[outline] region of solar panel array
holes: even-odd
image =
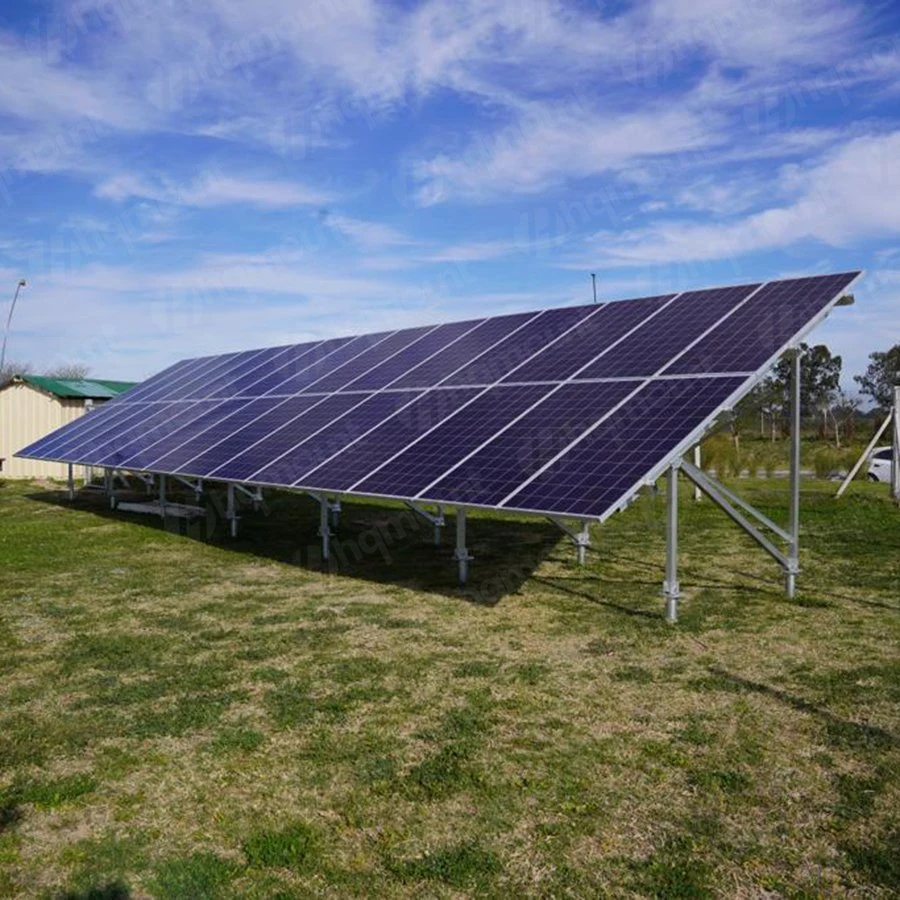
[[[722,408],[734,404],[781,352],[825,315],[860,273],[850,273],[750,284],[488,318],[181,361],[98,409],[19,452],[32,458],[255,484],[604,519],[703,429]]]

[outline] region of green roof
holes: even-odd
[[[18,375],[12,380],[30,384],[44,391],[55,395],[61,398],[76,398],[100,400],[110,399],[122,393],[135,386],[136,382],[130,382],[100,379],[59,379],[45,376],[27,375]]]

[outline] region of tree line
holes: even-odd
[[[856,396],[848,395],[840,386],[842,356],[832,354],[827,346],[801,344],[801,414],[806,424],[815,424],[820,438],[832,439],[839,448],[842,442],[851,441],[864,418],[861,409],[864,397],[872,401],[875,415],[880,419],[892,407],[894,386],[900,381],[900,342],[885,352],[871,352],[865,373],[853,376],[859,392]],[[753,389],[736,408],[732,423],[732,433],[736,439],[740,432],[758,428],[760,436],[776,440],[789,434],[791,357],[787,354],[775,366],[769,376]]]
[[[0,388],[17,375],[28,374],[40,374],[47,377],[70,380],[80,380],[86,378],[90,372],[90,366],[78,363],[68,363],[48,368],[39,373],[35,372],[29,363],[13,362],[5,363],[0,373]]]

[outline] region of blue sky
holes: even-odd
[[[844,355],[846,375],[862,370],[869,352],[900,341],[900,12],[895,5],[821,0],[652,0],[640,3],[536,0],[321,0],[206,0],[6,2],[0,14],[0,292],[27,276],[7,355],[40,368],[77,360],[101,377],[142,378],[180,357],[590,300],[590,271],[606,298],[849,268],[866,268],[854,308],[838,310],[814,336]]]

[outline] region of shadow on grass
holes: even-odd
[[[120,882],[116,881],[78,891],[69,891],[56,895],[56,900],[130,900],[132,894],[129,888]]]
[[[239,510],[241,529],[236,539],[228,535],[223,489],[211,488],[203,499],[207,515],[192,519],[168,517],[165,522],[155,515],[129,513],[110,509],[100,492],[81,492],[71,503],[63,490],[27,494],[29,500],[90,512],[105,518],[134,523],[155,531],[163,530],[229,550],[322,572],[434,593],[490,607],[518,591],[561,540],[559,530],[545,521],[469,513],[467,534],[468,550],[475,558],[466,587],[457,584],[457,564],[453,556],[454,520],[450,515],[439,546],[435,546],[433,525],[400,504],[342,500],[339,524],[330,542],[330,558],[324,561],[319,530],[319,504],[301,494],[272,490],[258,511],[244,501]],[[152,499],[142,492],[119,493],[119,499],[141,502]],[[193,496],[170,491],[171,502],[194,503]]]
[[[12,829],[22,820],[22,812],[20,807],[14,802],[7,802],[0,805],[0,835]]]
[[[754,693],[770,697],[799,711],[815,716],[824,724],[828,741],[832,745],[850,749],[867,751],[896,747],[900,742],[895,735],[880,727],[857,722],[839,717],[825,707],[783,690],[733,674],[721,667],[714,666],[709,669],[712,676],[726,689]]]
[[[659,612],[629,607],[576,588],[564,583],[561,577],[544,577],[533,575],[531,577],[534,582],[563,593],[624,614],[628,616],[648,619],[659,622],[660,616]],[[621,585],[632,586],[636,584],[656,584],[651,582],[621,581],[593,577],[579,581],[588,580],[600,581],[605,585]]]

